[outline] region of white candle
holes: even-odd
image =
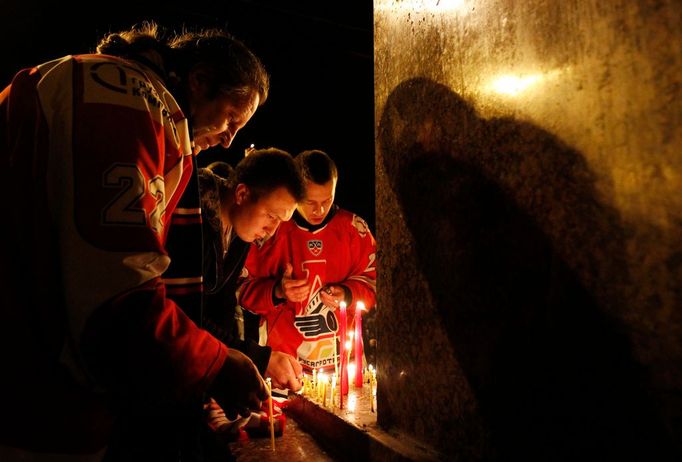
[[[271,378],[267,378],[266,383],[269,395],[269,423],[270,429],[271,443],[272,451],[275,452],[275,446],[274,423],[273,406],[272,397],[272,393]]]
[[[331,389],[331,396],[330,398],[332,410],[334,408],[336,404],[335,397],[336,384],[337,378],[337,374],[333,374],[332,376]]]

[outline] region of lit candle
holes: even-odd
[[[318,395],[317,400],[322,403],[323,408],[324,407],[326,395],[325,392],[326,379],[326,375],[325,373],[321,371],[318,375],[318,386],[317,388],[318,392],[317,397]]]
[[[373,367],[371,364],[368,366],[368,370],[370,389],[369,398],[370,396],[370,412],[374,413],[374,400],[375,396],[374,385],[375,372]]]
[[[322,379],[321,381],[322,376],[322,372],[320,372],[317,376],[317,380],[315,386],[315,401],[320,401],[321,399],[321,393]]]
[[[335,393],[336,387],[337,375],[336,373],[332,375],[331,388],[331,394],[330,399],[331,403],[331,407],[333,410],[336,404]]]
[[[342,300],[339,305],[339,337],[341,345],[340,346],[341,365],[340,380],[341,378],[340,387],[340,407],[343,408],[343,400],[342,396],[348,394],[347,358],[346,349],[346,332],[347,322],[346,303]]]
[[[358,301],[356,305],[355,316],[355,334],[354,338],[355,342],[354,351],[356,368],[355,375],[355,387],[360,389],[363,385],[363,376],[362,372],[363,364],[363,355],[362,332],[362,321],[361,314],[365,307],[363,302]]]
[[[316,401],[317,401],[319,393],[318,394],[319,386],[319,378],[318,381],[312,384],[311,393],[311,400]]]
[[[338,375],[338,367],[337,354],[338,356],[337,347],[337,338],[336,333],[334,333],[333,342],[334,351],[333,349],[334,359],[334,373],[337,377]]]
[[[275,452],[275,442],[274,425],[273,404],[272,399],[272,395],[271,378],[267,378],[266,383],[269,395],[269,423],[270,429],[271,443],[272,451]]]

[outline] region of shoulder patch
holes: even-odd
[[[358,232],[360,236],[364,238],[367,234],[369,230],[368,226],[365,220],[364,220],[360,217],[354,214],[352,220],[352,224],[356,229]]]

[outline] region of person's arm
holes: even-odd
[[[281,298],[277,298],[275,294],[277,286],[281,279],[278,268],[278,263],[281,251],[275,240],[280,238],[279,231],[259,248],[255,244],[251,245],[242,273],[242,278],[237,291],[237,299],[240,306],[254,313],[263,315],[268,313],[287,300]]]
[[[330,306],[337,307],[339,301],[344,300],[349,306],[358,301],[362,301],[368,310],[376,304],[376,267],[375,263],[376,253],[376,243],[365,221],[353,214],[348,235],[348,250],[351,255],[351,266],[348,277],[343,281],[328,285],[321,293],[323,301]]]
[[[95,308],[84,329],[82,339],[82,350],[90,371],[97,380],[108,388],[160,400],[185,399],[191,396],[198,396],[210,386],[227,358],[228,348],[204,330],[198,328],[175,303],[165,296],[165,287],[159,280],[155,279],[116,297],[112,301]]]

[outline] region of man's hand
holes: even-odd
[[[289,389],[293,391],[298,391],[302,385],[299,380],[302,375],[302,367],[294,357],[285,353],[273,350],[270,357],[266,372],[266,376],[271,377],[273,387],[281,389]]]
[[[243,417],[250,416],[252,410],[259,411],[261,407],[261,402],[267,399],[269,395],[264,381],[253,362],[244,354],[234,349],[230,349],[222,367],[208,391],[223,409],[227,417],[231,421],[235,420],[239,414]]]
[[[274,294],[277,298],[284,299],[293,302],[301,302],[305,300],[309,293],[309,285],[307,279],[292,279],[293,268],[291,264],[287,263],[281,280],[275,287]]]
[[[338,308],[341,301],[345,301],[346,293],[344,286],[338,285],[329,284],[322,288],[320,292],[321,298],[324,304],[335,309]]]

